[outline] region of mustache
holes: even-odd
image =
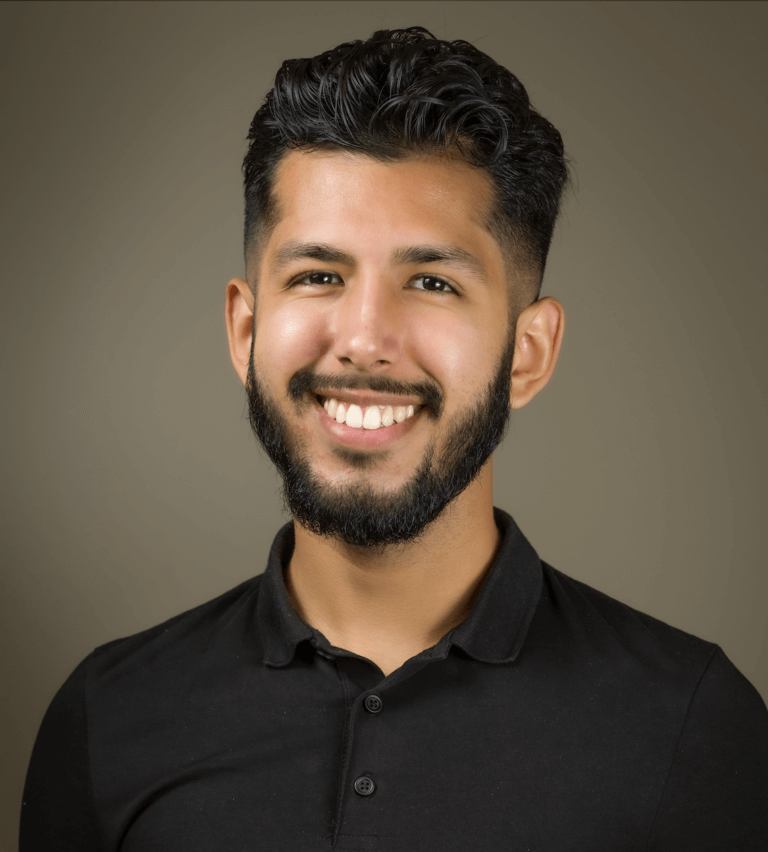
[[[401,381],[387,376],[369,375],[335,375],[319,373],[309,366],[297,371],[288,383],[288,397],[298,403],[307,393],[316,389],[341,390],[366,390],[394,395],[417,396],[436,419],[441,416],[444,404],[444,396],[437,382],[428,380],[413,383]]]

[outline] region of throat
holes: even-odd
[[[491,511],[489,533],[483,536],[482,524],[475,524],[474,535],[466,537],[470,545],[461,545],[443,530],[434,530],[416,545],[379,550],[350,547],[336,540],[317,536],[296,524],[296,545],[285,575],[286,588],[292,605],[301,618],[324,635],[330,644],[371,660],[386,674],[400,667],[405,661],[438,643],[442,637],[467,617],[493,561],[500,539]],[[433,536],[438,546],[429,547]]]

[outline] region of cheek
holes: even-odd
[[[463,322],[448,318],[442,322],[421,323],[414,327],[414,345],[419,363],[438,381],[446,394],[446,403],[450,408],[450,397],[459,405],[474,401],[481,388],[487,385],[492,367],[488,357],[496,350],[493,332],[482,325]]]
[[[270,370],[283,375],[291,375],[299,368],[315,360],[322,351],[326,342],[328,323],[325,317],[315,309],[309,309],[308,304],[295,303],[282,306],[276,310],[265,310],[257,314],[254,348],[254,357],[261,364],[268,365]]]

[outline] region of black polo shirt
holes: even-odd
[[[495,511],[503,543],[466,621],[387,677],[369,660],[330,645],[323,635],[300,620],[287,599],[282,570],[293,549],[293,526],[284,526],[274,542],[266,573],[153,629],[97,648],[74,672],[52,702],[41,727],[30,764],[22,811],[21,851],[70,850],[80,852],[314,852],[320,850],[543,852],[768,850],[768,714],[758,694],[718,648],[631,609],[542,563],[508,514]]]

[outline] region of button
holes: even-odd
[[[367,711],[372,714],[376,714],[381,711],[383,704],[381,699],[378,695],[370,694],[364,700],[364,706]]]
[[[362,796],[369,796],[375,791],[375,785],[372,779],[367,776],[359,776],[354,783],[354,788],[357,793]]]

